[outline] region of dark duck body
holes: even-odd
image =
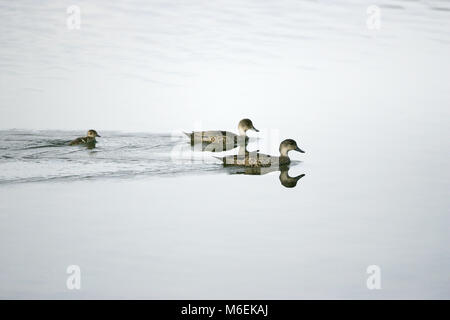
[[[96,137],[101,137],[96,131],[91,129],[91,130],[88,131],[86,136],[84,137],[80,137],[73,140],[69,143],[70,146],[79,145],[85,145],[89,147],[95,147],[96,142]]]
[[[291,162],[289,157],[288,152],[292,150],[304,153],[304,151],[299,148],[294,140],[290,139],[285,139],[280,145],[280,156],[274,156],[258,153],[260,152],[251,152],[219,158],[223,162],[224,166],[231,166],[254,167],[265,167],[278,166],[278,167],[287,165]]]
[[[248,140],[248,136],[245,135],[248,130],[253,130],[259,132],[254,126],[250,119],[242,119],[238,125],[238,129],[239,135],[232,132],[220,130],[202,131],[194,131],[190,133],[184,133],[189,137],[191,141],[191,145],[200,144],[212,144],[211,149],[217,151],[228,150],[237,146],[245,144]]]

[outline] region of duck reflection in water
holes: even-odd
[[[257,175],[264,175],[271,172],[280,171],[279,179],[281,184],[282,185],[287,188],[292,188],[296,187],[299,180],[305,176],[305,174],[301,174],[297,176],[293,177],[289,175],[289,169],[290,169],[289,165],[284,165],[277,167],[278,166],[266,167],[231,167],[227,168],[231,174]]]

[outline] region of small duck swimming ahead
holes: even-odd
[[[243,155],[234,155],[221,158],[217,158],[223,161],[224,166],[232,166],[255,167],[261,167],[282,166],[290,164],[290,159],[287,153],[292,150],[304,153],[297,145],[296,141],[292,139],[287,139],[280,143],[279,152],[280,150],[280,157],[272,156],[255,152],[250,152]]]
[[[97,137],[101,137],[96,131],[91,129],[87,132],[87,136],[85,137],[81,137],[77,138],[69,143],[70,146],[76,145],[80,145],[95,146],[96,142],[97,142],[95,138]]]
[[[231,132],[225,131],[196,131],[189,133],[185,133],[191,140],[192,145],[200,143],[214,143],[219,145],[222,144],[228,146],[235,146],[239,143],[244,142],[249,139],[248,138],[245,133],[249,130],[253,130],[259,132],[254,126],[250,119],[242,119],[238,125],[238,129],[239,135]]]

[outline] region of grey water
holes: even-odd
[[[129,1],[117,4],[106,1],[29,1],[0,2],[0,298],[119,299],[450,299],[450,203],[448,193],[450,185],[449,141],[450,131],[450,3],[446,1],[235,1]],[[250,132],[249,150],[276,155],[281,140],[294,138],[306,154],[290,153],[293,163],[287,172],[269,170],[258,173],[223,167],[217,157],[238,152],[211,153],[192,148],[182,132],[194,130],[236,130],[239,119],[249,116],[260,132]],[[68,145],[69,141],[84,134],[93,128],[101,134],[95,149]],[[81,8],[81,29],[68,29],[66,21],[71,4]],[[69,290],[67,268],[73,264],[81,269],[81,289]],[[367,267],[374,265],[381,270],[381,289],[369,290]],[[368,8],[371,4],[380,8],[380,27],[371,29]]]
[[[220,161],[214,158],[216,165],[212,166],[201,154],[196,153],[195,147],[191,147],[185,136],[172,134],[104,132],[94,148],[89,148],[84,145],[70,147],[69,142],[80,134],[73,131],[33,131],[11,130],[9,131],[0,131],[0,150],[2,150],[0,162],[1,169],[0,178],[0,184],[36,182],[86,180],[104,178],[131,178],[156,175],[158,176],[207,172],[212,169],[220,169]]]

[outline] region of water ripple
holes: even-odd
[[[199,174],[216,170],[220,167],[211,156],[210,163],[192,158],[189,153],[182,155],[172,155],[173,148],[180,147],[190,151],[188,142],[184,137],[164,134],[129,134],[110,132],[102,133],[102,138],[98,138],[98,143],[96,149],[87,149],[82,146],[68,146],[68,142],[78,135],[74,132],[54,131],[24,132],[9,130],[0,132],[0,184],[51,181],[69,181],[108,178],[135,178],[141,176]]]

